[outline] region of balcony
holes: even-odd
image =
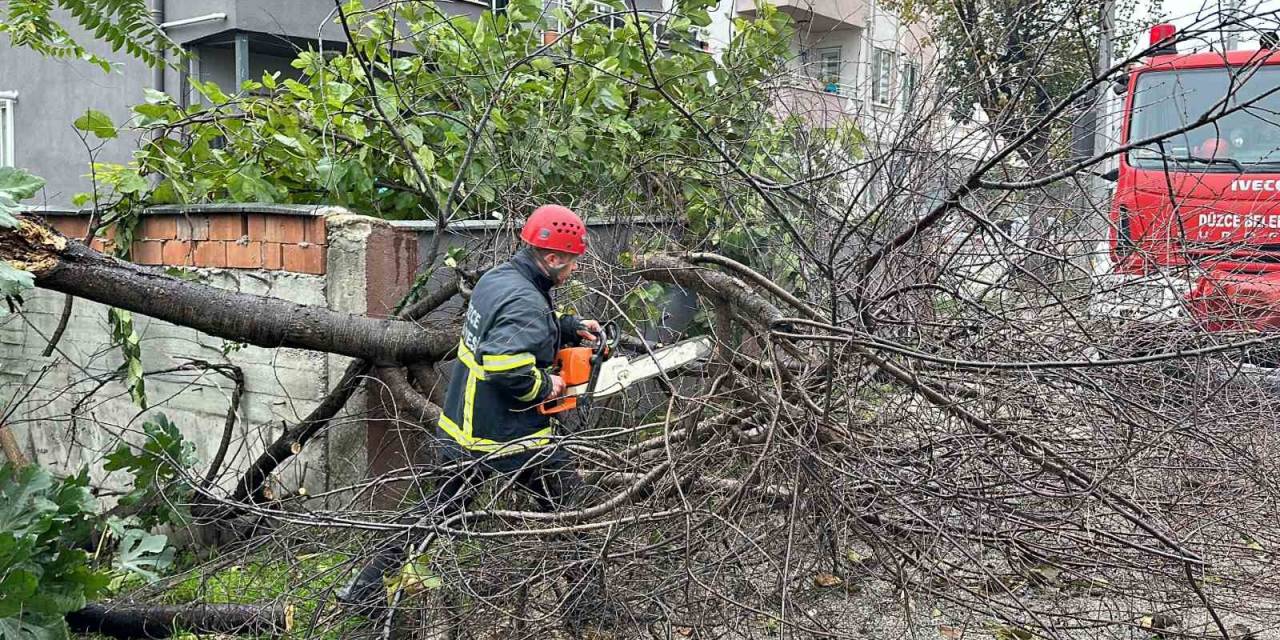
[[[870,12],[869,7],[870,0],[778,0],[772,3],[781,11],[788,14],[799,24],[804,24],[810,32],[817,33],[861,27],[865,27]],[[756,2],[765,0],[735,0],[735,12],[744,16],[754,16],[757,12]]]
[[[821,128],[831,128],[841,121],[855,117],[859,104],[854,87],[846,84],[830,83],[821,82],[803,74],[788,74],[780,78],[771,100],[771,110],[779,117],[798,117],[811,126]]]

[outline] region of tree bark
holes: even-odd
[[[115,638],[167,638],[179,632],[201,634],[224,634],[281,636],[292,628],[292,607],[275,605],[231,604],[152,605],[93,603],[81,609],[67,614],[65,618],[71,630],[76,633],[96,633]]]
[[[439,359],[453,348],[457,336],[448,332],[428,330],[408,322],[348,314],[263,296],[232,292],[171,277],[156,269],[142,267],[105,256],[80,243],[63,238],[32,218],[22,217],[18,229],[0,229],[0,258],[34,273],[37,286],[69,294],[202,331],[207,334],[267,348],[291,347],[333,353],[371,360],[377,364],[407,363]]]
[[[12,432],[7,425],[0,423],[0,450],[2,450],[6,461],[15,467],[19,468],[27,466],[28,462]]]

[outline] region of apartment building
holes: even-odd
[[[791,16],[796,28],[785,91],[779,93],[780,108],[785,115],[799,115],[820,126],[833,126],[842,119],[854,119],[864,131],[874,134],[898,124],[902,115],[916,109],[924,76],[923,70],[931,67],[934,51],[927,43],[922,26],[905,22],[874,0],[777,0],[773,2],[778,10]],[[711,27],[712,39],[722,44],[732,36],[731,19],[736,16],[751,17],[758,13],[760,0],[724,0],[716,12],[716,23]]]

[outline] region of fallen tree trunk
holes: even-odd
[[[78,242],[68,240],[32,218],[22,217],[17,229],[0,229],[0,259],[33,273],[36,285],[198,330],[210,335],[267,348],[287,347],[321,351],[370,360],[381,365],[441,359],[456,344],[456,335],[442,331],[432,331],[410,322],[349,314],[274,298],[229,291],[168,276],[161,271],[107,257]]]
[[[282,463],[295,455],[338,414],[362,384],[375,365],[369,360],[357,360],[350,363],[336,386],[303,421],[289,429],[268,447],[250,466],[241,477],[232,499],[241,503],[247,500],[257,503],[269,501],[270,495],[267,481],[273,471]],[[398,316],[410,321],[419,320],[451,299],[459,290],[459,281],[453,280],[423,297],[404,311]],[[457,341],[457,333],[449,330],[450,352]]]
[[[278,605],[222,604],[158,605],[93,603],[64,616],[72,632],[79,633],[94,633],[122,639],[143,638],[167,638],[179,633],[268,636],[281,636],[292,628],[292,607]]]

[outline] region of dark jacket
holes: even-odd
[[[466,452],[497,457],[526,452],[552,444],[551,420],[537,411],[536,406],[550,397],[551,387],[548,370],[562,345],[578,345],[581,322],[576,316],[555,314],[550,291],[554,283],[539,269],[531,252],[524,248],[509,261],[487,272],[474,287],[464,320],[458,356],[445,399],[439,427],[446,437]]]

